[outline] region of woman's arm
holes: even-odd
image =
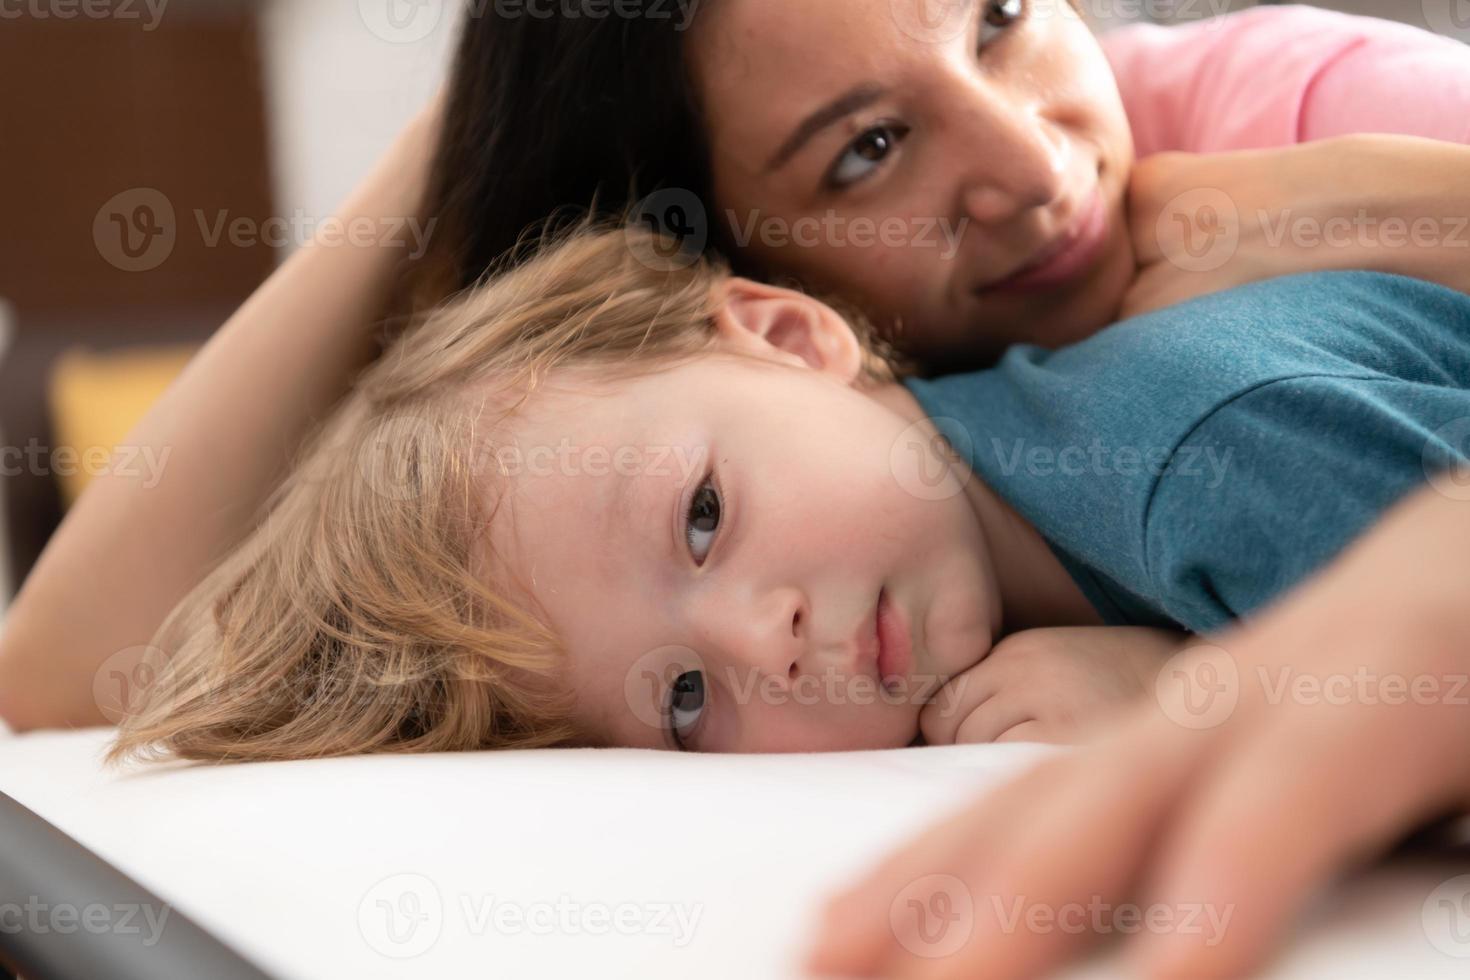
[[[1409,136],[1351,135],[1283,148],[1202,155],[1166,153],[1139,160],[1130,179],[1129,222],[1140,270],[1124,301],[1123,316],[1131,316],[1238,285],[1295,272],[1364,269],[1414,276],[1470,294],[1470,146]]]
[[[978,909],[983,895],[1055,909],[1081,902],[1181,912],[1185,907],[1217,911],[1221,929],[1145,930],[1128,949],[1137,976],[1249,976],[1260,966],[1314,893],[1339,873],[1387,848],[1422,823],[1470,808],[1470,602],[1470,509],[1461,482],[1441,482],[1398,507],[1329,568],[1260,618],[1172,660],[1156,701],[1141,707],[1105,741],[1044,763],[921,835],[830,906],[810,965],[823,973],[917,977],[1016,977],[1043,974],[1102,936],[999,928],[993,916],[975,916],[966,945],[937,960],[896,939],[895,896],[924,901],[910,886],[917,879],[969,893]]]
[[[152,449],[166,463],[156,487],[113,473],[95,479],[62,522],[11,607],[0,640],[0,716],[16,729],[103,724],[106,720],[93,695],[93,677],[109,655],[148,642],[173,606],[251,527],[300,443],[345,391],[376,350],[375,323],[380,320],[398,267],[406,259],[409,236],[399,233],[367,246],[317,239],[289,258],[214,336],[126,439],[126,446]],[[412,122],[337,215],[391,231],[385,222],[422,221],[423,193],[437,128],[437,105]]]

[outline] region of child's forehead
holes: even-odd
[[[621,406],[625,412],[631,409],[629,402],[652,403],[674,396],[686,398],[708,392],[707,384],[716,376],[727,377],[759,367],[752,358],[710,351],[661,366],[641,367],[635,363],[624,366],[579,364],[559,366],[540,376],[516,412],[516,416],[537,421],[549,418],[584,417],[590,408]]]
[[[756,357],[715,350],[649,370],[581,364],[559,366],[539,376],[530,391],[523,389],[507,398],[504,390],[482,403],[480,430],[488,443],[527,447],[570,440],[584,446],[618,447],[681,444],[690,429],[710,420],[711,412],[727,418],[745,400],[762,397],[756,374],[785,373],[790,379],[802,374],[788,365]]]

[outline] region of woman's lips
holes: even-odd
[[[912,654],[909,627],[903,612],[891,602],[884,588],[880,593],[876,616],[876,630],[878,641],[877,667],[880,681],[889,689],[907,679],[911,668]]]
[[[1043,249],[1024,267],[1004,279],[981,288],[978,294],[1032,292],[1065,284],[1096,263],[1109,238],[1108,214],[1100,189],[1096,189],[1068,230]]]

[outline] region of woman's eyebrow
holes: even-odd
[[[854,88],[814,111],[801,121],[768,161],[765,170],[769,173],[783,166],[817,133],[846,117],[872,104],[889,93],[886,88],[869,83],[865,83]]]

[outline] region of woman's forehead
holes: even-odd
[[[792,3],[787,0],[723,0],[711,8],[710,18],[692,34],[690,66],[708,108],[714,109],[726,98],[748,93],[748,106],[764,106],[767,113],[804,112],[812,100],[825,100],[841,93],[832,87],[845,87],[856,79],[881,80],[909,61],[933,59],[935,46],[919,43],[900,29],[893,16],[891,5],[905,0],[853,0]],[[782,92],[781,100],[763,101],[756,92]]]
[[[860,88],[884,91],[902,86],[938,63],[939,46],[921,41],[902,30],[894,11],[894,5],[921,0],[822,0],[793,3],[788,0],[720,0],[690,38],[690,68],[721,167],[755,171],[772,156],[785,138],[810,114]]]

